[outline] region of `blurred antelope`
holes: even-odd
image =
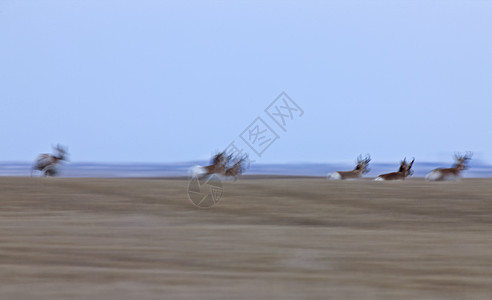
[[[402,161],[401,162],[400,167],[398,171],[396,172],[389,173],[380,175],[374,180],[378,181],[382,181],[399,180],[403,180],[407,177],[413,174],[413,172],[411,168],[415,160],[414,158],[410,163],[406,163],[406,158]]]
[[[431,181],[455,181],[459,180],[459,176],[461,172],[467,168],[467,163],[471,158],[473,154],[472,152],[467,152],[464,156],[458,153],[454,155],[456,163],[450,168],[438,168],[433,170],[426,176],[426,180]]]
[[[192,177],[202,177],[214,174],[221,174],[225,172],[228,160],[230,159],[230,156],[226,157],[224,152],[222,152],[215,155],[212,160],[212,164],[207,166],[200,166],[198,165],[193,167],[190,171]]]
[[[54,176],[58,173],[57,168],[59,162],[66,160],[67,154],[67,148],[60,145],[57,145],[54,149],[55,155],[47,154],[43,154],[39,155],[33,166],[31,170],[31,177],[34,170],[40,171],[45,176]]]
[[[363,159],[361,154],[357,159],[357,164],[354,170],[350,171],[338,171],[328,174],[327,178],[331,180],[357,179],[361,178],[363,174],[365,174],[369,172],[368,165],[371,160],[370,156],[368,155]]]

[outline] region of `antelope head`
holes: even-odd
[[[405,159],[401,161],[400,166],[398,171],[399,173],[403,173],[405,177],[409,176],[413,174],[413,170],[411,170],[411,166],[412,167],[415,160],[415,158],[409,163],[406,162],[406,158],[403,158]]]
[[[466,154],[462,155],[459,153],[455,153],[454,157],[456,162],[456,163],[454,167],[461,171],[461,170],[465,170],[467,168],[467,164],[470,159],[471,161],[471,158],[473,154],[472,152],[466,152]]]
[[[400,162],[400,166],[398,172],[404,172],[406,168],[407,164],[406,162],[406,158]]]
[[[415,160],[415,159],[414,157],[410,163],[406,165],[406,170],[404,171],[406,171],[405,175],[408,176],[410,176],[415,172],[412,170],[411,169]]]
[[[58,143],[56,147],[54,147],[55,157],[60,160],[66,160],[68,155],[68,152],[67,147],[63,146],[59,144]]]
[[[212,163],[217,166],[219,165],[223,165],[225,163],[226,159],[225,152],[221,152],[217,154],[216,154],[213,159]]]
[[[370,170],[368,167],[368,165],[371,160],[370,155],[368,154],[363,158],[361,154],[357,159],[357,165],[355,169],[355,170],[359,170],[362,174],[365,174],[369,172]]]
[[[239,158],[236,158],[233,167],[237,167],[238,169],[238,173],[240,174],[244,171],[245,167],[244,164],[248,157],[248,155],[246,154]]]

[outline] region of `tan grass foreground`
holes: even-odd
[[[0,182],[0,299],[360,299],[492,299],[492,179],[469,179],[454,183],[429,183],[417,178],[399,182],[339,182],[316,178],[244,178],[236,183],[224,183],[224,195],[219,205],[211,209],[197,209],[187,198],[187,181],[183,179],[85,179],[63,178],[17,178],[1,177]]]

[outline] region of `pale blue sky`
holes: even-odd
[[[286,133],[275,127],[280,137],[257,161],[266,163],[293,162],[352,162],[359,153],[371,153],[374,161],[390,162],[413,156],[422,161],[450,161],[454,151],[473,151],[477,160],[492,164],[492,1],[415,1],[217,1],[31,0],[0,0],[0,161],[32,161],[37,153],[50,151],[50,144],[63,143],[70,147],[71,161],[98,162],[168,162],[207,159],[212,152],[227,147],[257,117],[267,117],[263,111],[283,90],[304,110],[304,115],[290,124]]]

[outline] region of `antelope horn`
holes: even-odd
[[[411,169],[413,164],[415,160],[415,158],[413,158],[411,162],[407,164],[406,163],[406,167],[409,171]]]

